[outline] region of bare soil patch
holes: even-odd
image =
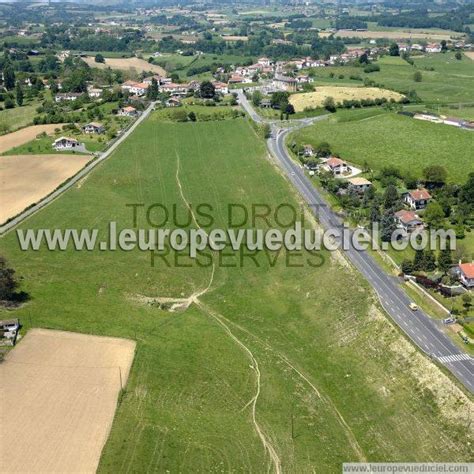
[[[37,125],[26,127],[17,131],[4,135],[0,136],[0,153],[3,153],[17,146],[21,145],[30,141],[34,140],[38,134],[45,132],[48,134],[54,133],[55,129],[61,128],[63,124],[47,124],[45,125]]]
[[[468,52],[464,52],[465,55],[472,60],[474,60],[474,51],[470,51]]]
[[[307,93],[295,94],[290,96],[290,101],[293,105],[296,111],[302,111],[306,108],[312,108],[321,107],[327,97],[332,97],[336,103],[340,103],[344,100],[355,100],[385,98],[389,99],[400,100],[403,96],[396,92],[384,89],[373,87],[352,87],[322,86],[316,88],[316,91]]]
[[[0,156],[0,223],[18,214],[30,205],[35,203],[53,191],[64,181],[75,174],[91,160],[91,156],[86,155],[56,154],[41,154],[37,155],[22,155]]]
[[[162,76],[166,76],[167,74],[165,70],[161,67],[157,65],[151,64],[144,60],[136,57],[130,58],[106,58],[104,63],[96,63],[94,57],[87,57],[83,60],[91,67],[104,68],[110,67],[111,69],[130,70],[134,70],[138,73],[145,71],[150,71],[155,74],[158,74]]]
[[[0,386],[2,406],[0,413],[0,444],[6,454],[0,457],[0,472],[95,472],[98,464],[102,449],[108,436],[112,423],[119,393],[126,382],[134,355],[135,343],[129,340],[39,329],[32,329],[25,337],[6,357],[0,368]]]

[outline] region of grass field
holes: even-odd
[[[157,65],[148,63],[147,61],[135,57],[131,58],[105,58],[105,63],[96,63],[94,57],[85,57],[84,60],[90,67],[105,68],[109,67],[112,69],[118,69],[126,71],[129,70],[135,71],[139,73],[146,71],[155,74],[159,74],[162,76],[166,76],[166,71],[161,67]]]
[[[422,170],[427,166],[434,164],[442,165],[447,169],[449,181],[460,183],[465,181],[468,170],[472,170],[472,150],[474,146],[474,134],[467,130],[462,130],[446,125],[428,123],[392,113],[380,113],[376,115],[354,115],[354,120],[350,120],[351,111],[341,114],[341,120],[338,120],[338,113],[330,119],[300,131],[296,136],[297,141],[301,143],[317,144],[323,141],[330,143],[334,152],[353,163],[363,165],[366,161],[374,171],[390,165],[396,166],[403,171],[409,170],[414,174],[421,177]]]
[[[427,55],[423,57],[413,57],[416,67],[412,66],[399,57],[385,56],[377,62],[380,66],[380,71],[367,74],[363,72],[363,68],[357,67],[345,66],[326,68],[316,68],[315,87],[320,83],[338,83],[360,85],[360,81],[351,81],[350,76],[368,77],[380,85],[403,92],[414,90],[423,101],[439,104],[462,102],[473,102],[474,78],[474,62],[465,57],[460,61],[456,60],[453,53]],[[422,82],[415,82],[413,78],[414,73],[419,70],[422,74]],[[344,80],[338,79],[340,74],[344,75]],[[334,78],[329,77],[329,73],[334,73]],[[434,68],[433,72],[424,68]]]
[[[15,131],[32,123],[36,113],[37,104],[33,104],[31,105],[26,105],[22,107],[18,107],[11,109],[5,109],[0,111],[0,134],[7,133]]]
[[[400,94],[392,91],[371,87],[346,87],[320,86],[313,92],[294,94],[290,95],[290,101],[293,105],[296,112],[302,111],[306,108],[314,108],[323,106],[325,99],[331,96],[338,105],[345,100],[356,100],[381,98],[392,99],[399,101],[403,96]]]
[[[241,267],[238,255],[223,256],[213,276],[210,266],[200,267],[181,255],[178,262],[192,267],[168,266],[157,258],[155,268],[150,266],[150,254],[137,251],[123,252],[20,252],[13,232],[1,239],[3,252],[24,279],[24,288],[33,300],[15,313],[27,327],[38,326],[129,338],[137,341],[136,356],[98,472],[161,472],[274,471],[279,461],[284,472],[340,472],[342,462],[363,460],[458,461],[470,459],[468,427],[471,402],[444,374],[413,349],[380,312],[366,282],[337,254],[322,253],[323,266],[289,267],[280,257],[272,267],[263,253],[256,256],[259,267],[247,258]],[[99,228],[103,233],[111,219],[121,228],[133,226],[129,203],[176,205],[179,221],[186,221],[188,204],[210,203],[215,221],[213,228],[227,227],[227,207],[231,202],[249,207],[255,203],[297,203],[287,183],[266,159],[266,149],[246,120],[178,124],[160,122],[157,113],[141,125],[108,161],[78,186],[24,223],[22,228]],[[155,301],[161,297],[184,298],[203,293],[183,312],[167,312]],[[137,226],[149,228],[140,211]]]

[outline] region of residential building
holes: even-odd
[[[166,102],[166,107],[178,107],[182,105],[181,100],[180,98],[176,97],[170,97]]]
[[[217,81],[213,81],[213,84],[215,88],[215,91],[220,94],[225,95],[229,93],[228,85],[224,83]]]
[[[132,117],[134,117],[138,115],[138,112],[136,108],[131,106],[127,106],[119,110],[118,115]]]
[[[312,145],[307,144],[303,146],[303,153],[304,157],[313,157],[315,153],[313,148]]]
[[[81,146],[80,145],[80,144],[76,139],[72,138],[64,137],[60,137],[54,141],[52,146],[56,150],[73,150]]]
[[[364,192],[372,186],[371,182],[365,178],[361,177],[354,177],[348,179],[349,186],[347,187],[351,190],[362,193]]]
[[[429,53],[440,53],[441,51],[441,47],[439,44],[431,43],[432,44],[428,44],[425,48],[425,51]]]
[[[428,191],[423,188],[421,189],[413,190],[408,192],[405,196],[405,201],[411,208],[416,210],[423,209],[426,207],[428,203],[432,198]]]
[[[461,283],[466,287],[470,289],[470,288],[474,288],[474,263],[462,263],[458,265],[459,271],[459,275]]]
[[[350,172],[350,168],[345,161],[344,161],[339,158],[335,157],[331,157],[326,161],[326,165],[329,170],[330,171],[331,171],[333,175],[341,175],[346,174]]]
[[[121,87],[122,91],[127,91],[130,93],[129,94],[141,96],[145,95],[149,86],[147,85],[149,84],[134,82],[136,81],[127,81],[123,83]]]
[[[418,216],[415,212],[406,210],[400,210],[394,214],[394,218],[396,223],[399,228],[403,228],[407,232],[413,232],[414,230],[423,229],[423,222]]]
[[[101,124],[96,122],[92,122],[87,124],[83,127],[83,131],[88,134],[94,133],[97,134],[102,134],[105,130],[104,126]]]
[[[74,101],[78,99],[82,94],[80,93],[68,92],[70,93],[60,93],[56,94],[55,98],[55,102],[60,103],[58,102],[69,101]]]
[[[291,92],[295,92],[297,89],[297,82],[295,78],[278,74],[274,76],[273,82],[273,86],[276,88]]]

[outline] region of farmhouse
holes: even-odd
[[[303,146],[303,155],[306,157],[311,157],[315,155],[314,149],[311,144],[307,144]]]
[[[79,148],[80,144],[76,139],[72,138],[64,137],[60,137],[54,141],[52,146],[56,150],[69,150]]]
[[[99,134],[103,133],[105,130],[104,126],[101,124],[96,122],[92,122],[88,124],[87,124],[83,127],[83,131],[88,134],[94,133]]]
[[[346,174],[350,171],[350,167],[347,165],[348,164],[339,158],[335,157],[332,157],[327,160],[326,165],[333,175],[339,175]]]
[[[187,84],[183,84],[169,83],[161,86],[161,92],[168,93],[171,95],[180,96],[185,96],[187,93],[189,89],[189,85]]]
[[[431,53],[440,53],[441,51],[441,46],[438,44],[432,43],[427,45],[426,44],[425,50],[426,52]]]
[[[162,82],[162,76],[158,75],[152,75],[154,76],[149,76],[144,78],[142,81],[142,83],[148,86],[152,85],[152,81],[154,78],[159,86]]]
[[[55,98],[55,102],[60,103],[58,102],[69,101],[74,101],[78,99],[82,94],[80,93],[68,92],[70,93],[60,93],[56,94]]]
[[[428,191],[425,188],[421,189],[413,190],[408,192],[405,197],[405,201],[411,208],[416,210],[420,209],[424,209],[432,198]]]
[[[400,210],[394,214],[394,219],[398,227],[403,229],[407,232],[411,232],[415,230],[423,228],[423,222],[419,218],[415,212],[406,210]]]
[[[88,87],[88,94],[90,98],[98,98],[100,97],[102,93],[102,90],[103,89],[90,87],[89,89]]]
[[[474,288],[474,263],[463,263],[459,264],[459,274],[460,280],[463,285],[468,288]]]
[[[349,186],[347,187],[351,190],[355,190],[354,191],[363,193],[364,192],[372,186],[371,182],[365,178],[361,177],[354,177],[348,179]]]
[[[138,115],[138,112],[136,108],[131,106],[127,106],[119,110],[118,115],[132,117],[134,117]]]
[[[216,92],[221,94],[224,95],[229,93],[228,85],[224,83],[217,81],[213,81],[213,84]]]

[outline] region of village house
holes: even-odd
[[[313,157],[315,154],[314,149],[311,144],[307,144],[303,146],[303,156],[306,157]]]
[[[275,75],[274,79],[273,80],[273,86],[278,89],[287,91],[291,92],[295,92],[297,88],[297,83],[296,79],[288,76],[280,75]]]
[[[220,94],[225,95],[229,93],[228,85],[222,82],[217,81],[213,81],[213,84],[215,88],[215,91]]]
[[[74,101],[78,99],[82,94],[80,93],[68,92],[70,93],[60,93],[56,94],[55,98],[55,102],[60,103],[58,102],[69,101]]]
[[[266,57],[262,57],[258,59],[257,64],[260,66],[265,67],[269,67],[272,65],[272,61],[268,58]]]
[[[134,117],[138,115],[138,112],[136,108],[132,106],[127,106],[119,110],[118,115],[123,116]]]
[[[331,157],[326,161],[326,165],[328,169],[334,176],[346,174],[350,172],[350,168],[345,161],[344,161],[339,158],[335,157]]]
[[[154,78],[159,86],[162,82],[163,77],[159,75],[154,75],[152,76],[145,77],[142,81],[142,83],[148,86],[152,85],[152,81]]]
[[[229,84],[238,83],[243,83],[244,81],[244,76],[240,74],[236,73],[234,74],[233,74],[229,77],[228,82]]]
[[[349,185],[348,186],[349,190],[352,190],[361,193],[365,192],[368,189],[372,186],[371,182],[365,178],[361,177],[352,177],[354,178],[349,178],[348,181]]]
[[[440,53],[441,51],[441,46],[438,44],[432,43],[427,45],[426,44],[425,50],[426,52],[431,53]]]
[[[406,210],[400,210],[394,214],[394,219],[398,227],[404,229],[407,233],[416,230],[421,230],[423,227],[423,221],[419,218],[415,212]]]
[[[83,128],[84,133],[91,134],[93,133],[98,134],[102,134],[105,130],[104,126],[101,124],[96,122],[93,122],[86,124]]]
[[[98,98],[100,97],[102,93],[102,89],[98,88],[90,87],[89,89],[89,86],[87,91],[90,98]]]
[[[178,107],[182,105],[181,99],[180,99],[177,97],[170,97],[166,102],[166,107]]]
[[[140,83],[133,81],[127,81],[123,83],[121,87],[122,91],[126,91],[130,94],[135,95],[142,96],[146,94],[148,87],[148,85],[144,83]]]
[[[161,86],[161,92],[168,93],[171,95],[176,96],[185,96],[188,92],[189,88],[189,84],[183,84],[169,83]]]
[[[263,108],[271,108],[271,100],[267,98],[266,99],[262,99],[260,103],[260,107]]]
[[[65,137],[60,137],[54,141],[52,145],[54,149],[58,151],[61,150],[72,150],[76,149],[80,147],[80,144],[77,139]]]
[[[0,320],[0,345],[5,345],[14,346],[20,326],[18,319],[11,319],[7,320]]]
[[[410,191],[406,194],[405,199],[405,203],[409,205],[413,209],[417,210],[426,208],[427,204],[432,198],[428,191],[424,189],[419,189]]]
[[[474,287],[474,263],[462,263],[458,265],[459,273],[459,277],[462,284],[469,289]]]

